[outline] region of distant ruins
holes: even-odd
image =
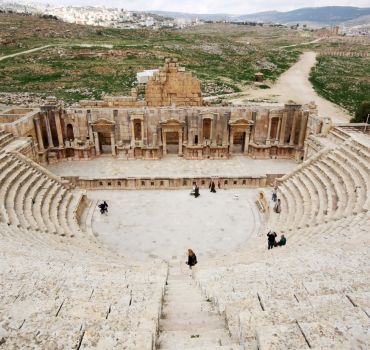
[[[176,154],[187,159],[226,159],[233,154],[241,154],[258,159],[277,158],[302,160],[304,155],[304,141],[309,133],[320,133],[324,121],[316,116],[316,106],[312,104],[305,106],[289,104],[279,108],[251,107],[211,107],[203,106],[201,92],[200,81],[182,69],[176,60],[167,59],[164,67],[150,77],[145,87],[145,100],[139,100],[135,89],[131,97],[107,97],[102,101],[81,101],[79,107],[66,108],[51,96],[45,104],[36,109],[11,109],[0,114],[0,122],[4,130],[18,137],[31,137],[35,146],[35,159],[43,163],[52,163],[65,159],[89,159],[107,153],[123,159],[159,159],[169,154]]]

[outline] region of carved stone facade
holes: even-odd
[[[55,104],[47,104],[28,116],[32,119],[33,131],[27,131],[28,135],[17,135],[32,137],[37,147],[40,161],[52,163],[66,158],[87,159],[102,155],[109,155],[124,159],[158,159],[168,156],[175,155],[190,159],[226,159],[231,155],[243,155],[260,159],[276,158],[300,160],[302,158],[308,123],[309,111],[298,105],[286,105],[281,108],[267,109],[263,107],[212,107],[158,108],[116,109],[106,108],[84,109],[65,109]]]
[[[74,108],[65,108],[53,97],[48,98],[47,103],[38,109],[14,110],[0,117],[0,127],[16,136],[24,136],[31,137],[37,147],[39,161],[51,163],[66,159],[87,159],[105,154],[124,159],[158,159],[173,154],[189,159],[226,159],[231,155],[238,154],[260,159],[277,158],[302,160],[306,134],[321,132],[322,123],[314,103],[304,106],[290,103],[278,108],[254,107],[207,107],[202,105],[199,81],[179,67],[177,60],[166,60],[165,67],[149,79],[146,88],[146,101],[137,101],[137,94],[133,90],[133,96],[125,98],[119,97],[110,97],[102,101],[81,101],[79,106]]]

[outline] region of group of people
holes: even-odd
[[[281,211],[281,200],[277,198],[277,186],[275,186],[272,193],[272,201],[275,202],[273,209],[275,213],[280,213]]]
[[[100,212],[101,214],[108,213],[108,205],[106,201],[104,199],[103,203],[102,203],[97,206],[100,208]]]
[[[194,181],[192,190],[190,194],[191,195],[192,195],[196,198],[200,197],[199,188],[196,182],[195,183]],[[212,180],[209,185],[210,192],[212,193],[216,193],[216,185],[214,181]],[[221,190],[221,184],[219,180],[217,184],[219,190],[220,188]]]
[[[267,234],[268,240],[268,249],[272,249],[274,247],[285,246],[287,241],[284,235],[281,235],[281,237],[279,241],[276,240],[277,236],[278,235],[274,232],[270,230]]]

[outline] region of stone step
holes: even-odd
[[[225,329],[214,329],[212,330],[202,330],[194,332],[190,331],[167,331],[160,334],[158,344],[159,342],[160,349],[166,349],[170,350],[179,349],[189,349],[195,347],[206,346],[210,347],[230,345],[232,344],[230,337],[228,333]]]
[[[205,345],[206,346],[200,346],[180,348],[176,348],[176,350],[189,350],[187,349],[195,350],[242,350],[241,346],[236,344],[232,345],[226,345],[222,346],[214,345],[209,346]]]
[[[225,327],[225,322],[217,315],[209,315],[205,317],[203,315],[199,317],[190,314],[188,318],[184,317],[173,317],[166,319],[161,319],[160,324],[160,331],[183,331],[196,332],[199,330],[203,331],[207,330],[224,329]]]

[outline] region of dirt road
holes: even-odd
[[[314,100],[317,105],[320,116],[328,116],[335,122],[348,122],[351,117],[348,112],[337,105],[321,97],[316,93],[308,79],[311,68],[315,65],[317,53],[313,52],[304,52],[301,56],[298,62],[285,72],[270,89],[265,89],[251,88],[239,94],[239,98],[231,98],[227,100],[236,104],[242,104],[252,100],[260,99],[275,102],[285,103],[291,100],[303,104]]]
[[[53,46],[54,45],[44,45],[46,46],[38,47],[33,49],[27,50],[20,52],[19,52],[5,56],[0,57],[0,61],[10,58],[25,54],[36,52]]]

